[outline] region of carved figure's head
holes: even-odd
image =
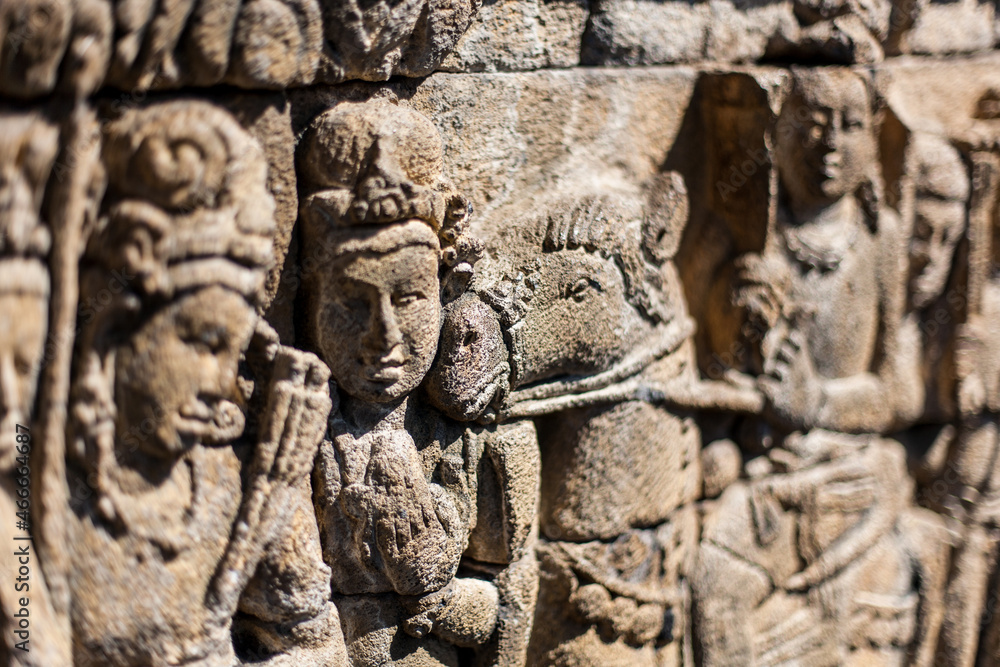
[[[18,2],[4,2],[0,7],[0,92],[16,97],[27,98],[51,92],[55,86],[61,62],[69,41],[74,3],[64,0],[27,0]]]
[[[317,277],[315,287],[322,296],[310,314],[310,323],[319,350],[340,387],[351,396],[370,402],[391,402],[404,397],[419,385],[434,359],[439,335],[441,306],[438,273],[440,248],[436,234],[420,221],[413,220],[369,229],[366,235],[351,233],[338,240],[335,254]]]
[[[115,30],[112,6],[101,0],[75,0],[74,5],[72,28],[60,72],[60,86],[73,92],[78,97],[84,97],[98,90],[103,82],[111,59],[112,46]]]
[[[618,361],[660,321],[667,319],[666,306],[656,288],[656,273],[644,262],[641,246],[644,216],[643,202],[640,198],[610,194],[584,197],[571,195],[556,201],[528,224],[517,226],[534,250],[519,256],[518,270],[525,273],[532,287],[532,294],[523,319],[522,370],[519,374],[521,384],[564,374],[591,374],[605,370]],[[511,239],[504,240],[512,246],[517,242]]]
[[[32,114],[0,114],[0,124],[7,128],[0,138],[0,471],[13,461],[16,424],[29,425],[46,338],[48,315],[49,275],[44,260],[49,251],[50,239],[48,229],[40,220],[44,188],[53,164],[58,146],[58,133],[55,128]]]
[[[311,83],[317,69],[323,49],[321,4],[315,0],[252,0],[241,3],[233,35],[233,47],[225,82],[249,89],[266,88],[282,88]]]
[[[81,299],[85,332],[81,344],[98,352],[84,361],[78,395],[84,409],[78,414],[84,427],[95,427],[101,416],[93,414],[95,402],[111,410],[119,443],[155,456],[171,457],[197,443],[224,443],[242,434],[244,419],[236,380],[239,361],[255,329],[265,276],[271,261],[274,204],[266,188],[266,166],[258,146],[227,112],[203,102],[175,102],[127,112],[109,125],[103,156],[109,172],[109,188],[99,226],[88,247]]]
[[[401,51],[413,31],[428,0],[377,0],[373,1],[346,0],[329,4],[327,11],[332,20],[327,21],[327,38],[341,53],[346,63],[370,65],[386,78],[391,74],[393,65],[400,59]]]
[[[442,149],[439,135],[428,119],[413,111],[385,103],[344,104],[320,116],[303,141],[300,163],[308,194],[302,198],[303,268],[307,289],[309,335],[339,386],[349,395],[367,402],[386,403],[404,398],[422,382],[435,357],[440,330],[442,304],[457,298],[467,288],[481,246],[463,233],[470,209],[466,199],[454,192],[442,176]]]
[[[845,69],[796,70],[791,92],[783,106],[778,123],[776,152],[782,181],[793,201],[803,205],[822,205],[834,202],[849,194],[853,194],[867,179],[876,157],[871,97],[867,85],[860,75]]]
[[[910,268],[909,287],[912,303],[918,308],[926,306],[943,292],[952,264],[955,249],[966,228],[966,209],[969,192],[969,177],[965,166],[957,150],[941,137],[920,133],[913,136],[906,155],[906,170],[913,180],[914,188],[912,234],[909,247]]]

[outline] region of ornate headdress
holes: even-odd
[[[221,285],[239,292],[254,304],[260,300],[266,273],[272,261],[274,202],[266,187],[266,163],[257,144],[226,111],[199,101],[178,101],[127,112],[109,126],[103,155],[108,171],[109,188],[100,225],[88,246],[87,257],[100,263],[106,269],[120,271],[130,282],[130,290],[144,297],[168,298],[202,286]]]
[[[443,175],[443,149],[438,131],[426,117],[417,112],[386,101],[370,101],[362,103],[343,103],[319,116],[303,138],[299,154],[299,170],[303,183],[300,211],[304,238],[304,271],[308,277],[330,259],[351,250],[350,240],[381,226],[415,220],[425,222],[438,237],[442,265],[451,276],[462,277],[459,291],[467,285],[472,273],[472,266],[482,253],[482,243],[465,233],[471,211],[468,200],[456,191]]]

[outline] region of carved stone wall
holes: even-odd
[[[1000,58],[1000,7],[992,0],[712,0],[0,0],[0,552],[0,663],[21,667],[446,666],[987,666],[1000,664]]]

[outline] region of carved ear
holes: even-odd
[[[105,237],[101,243],[113,265],[119,266],[126,278],[133,280],[146,294],[165,293],[169,286],[166,269],[166,250],[162,242],[171,222],[169,217],[159,208],[143,202],[127,201],[119,204],[112,209]]]
[[[454,266],[447,269],[441,279],[441,299],[443,306],[455,300],[463,294],[467,292],[474,275],[474,267],[468,262],[459,262]]]
[[[643,224],[643,234],[642,247],[647,260],[659,266],[672,259],[677,252],[688,217],[689,207],[687,192],[682,178],[677,172],[666,172],[657,176],[651,184],[647,208],[648,212]]]

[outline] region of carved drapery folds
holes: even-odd
[[[979,2],[702,3],[632,0],[481,3],[477,0],[9,0],[0,8],[0,534],[17,554],[0,558],[0,661],[32,667],[611,665],[988,665],[1000,660],[998,418],[1000,411],[1000,83],[995,6]],[[560,72],[524,71],[530,63],[562,63]]]

